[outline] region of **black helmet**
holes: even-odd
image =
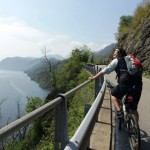
[[[126,50],[123,48],[118,48],[119,52],[121,53],[122,57],[127,56]]]

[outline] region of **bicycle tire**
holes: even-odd
[[[137,122],[134,114],[130,114],[130,115],[127,127],[129,131],[129,142],[132,150],[140,150],[141,143],[140,132],[139,126]]]

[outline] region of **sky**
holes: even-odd
[[[112,43],[116,43],[115,36],[119,25],[120,17],[124,15],[134,15],[135,10],[142,0],[0,0],[0,60],[1,60],[7,57],[12,57],[16,56],[25,57],[43,57],[42,49],[46,48],[48,54],[58,54],[64,57],[68,57],[73,49],[77,47],[81,47],[86,44],[92,51],[97,51]]]

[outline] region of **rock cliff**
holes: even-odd
[[[148,71],[150,74],[150,11],[147,16],[148,17],[145,17],[137,27],[129,33],[125,35],[124,35],[120,38],[118,40],[117,46],[121,46],[125,48],[128,54],[129,53],[134,54],[142,63],[145,71]]]

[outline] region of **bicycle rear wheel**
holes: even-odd
[[[132,150],[140,150],[140,145],[141,147],[140,143],[141,145],[140,131],[139,126],[134,115],[135,114],[131,114],[129,119],[127,127],[128,127],[129,131],[129,139],[130,145]]]

